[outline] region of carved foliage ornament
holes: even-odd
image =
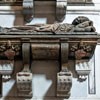
[[[8,40],[6,43],[6,40],[4,44],[0,44],[0,56],[6,56],[8,59],[13,60],[14,58],[14,56],[19,55],[19,53],[20,49],[21,49],[19,45],[15,44],[11,44],[11,41]]]
[[[90,58],[93,54],[93,52],[95,48],[95,43],[87,43],[86,41],[84,42],[85,41],[80,41],[80,43],[76,43],[75,45],[75,43],[70,45],[70,48],[71,54],[69,55],[74,57],[74,55],[76,59],[79,60],[85,58]],[[76,42],[77,42],[77,41],[76,40]]]

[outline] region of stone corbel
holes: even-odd
[[[24,21],[29,23],[33,18],[34,16],[34,12],[35,2],[34,4],[35,0],[23,0],[23,11]],[[53,15],[56,17],[56,20],[61,22],[61,20],[62,22],[65,18],[67,7],[67,0],[56,0],[56,12],[55,13],[57,14]],[[42,0],[41,3],[42,5]],[[49,3],[48,0],[47,2]]]
[[[68,69],[63,69],[61,72],[57,73],[57,97],[65,98],[69,98],[70,97],[70,93],[72,85],[72,74],[69,70],[68,72]]]
[[[68,60],[69,46],[69,44],[68,44],[66,39],[61,39],[61,46],[60,44],[61,48],[60,52],[61,51],[60,53],[61,57],[60,58],[61,62],[60,60],[61,64],[60,63],[61,67],[61,71],[58,73],[57,74],[57,97],[68,98],[70,97],[70,92],[72,85],[72,75],[71,71],[69,71],[67,67],[69,66],[67,66]]]
[[[64,20],[65,18],[66,13],[67,9],[67,0],[57,0],[56,3],[56,20],[60,21],[60,22]]]
[[[22,46],[22,51],[23,63],[23,67],[24,67],[22,71],[17,73],[16,77],[17,89],[18,96],[23,97],[32,97],[32,74],[30,70],[30,43],[23,43]]]

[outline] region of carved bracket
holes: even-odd
[[[60,61],[61,59],[60,63],[61,67],[60,65],[61,69],[62,70],[58,73],[57,74],[57,97],[68,98],[70,97],[70,92],[72,85],[72,75],[71,71],[69,71],[67,67],[69,66],[65,65],[68,63],[68,56],[69,48],[69,44],[67,43],[68,39],[61,38],[63,39],[59,40],[61,41],[60,48],[61,49],[60,56],[61,54]]]
[[[23,0],[23,13],[25,22],[29,22],[33,19],[34,13],[35,0]],[[56,0],[56,13],[55,11],[56,15],[56,20],[61,22],[62,21],[64,20],[66,14],[67,6],[67,0]],[[47,0],[47,2],[48,2],[48,1]],[[41,3],[42,3],[42,2],[41,1]]]
[[[30,43],[23,43],[22,46],[22,51],[23,61],[23,65],[24,67],[22,71],[17,73],[16,78],[17,86],[18,96],[24,97],[24,96],[28,97],[32,97],[32,73],[30,71]]]
[[[63,69],[62,71],[57,74],[57,97],[68,98],[70,97],[70,92],[72,85],[72,73],[66,69]]]
[[[67,9],[67,0],[57,0],[56,3],[56,19],[61,22],[62,21],[66,18],[65,17]]]

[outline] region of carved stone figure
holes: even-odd
[[[17,31],[21,31],[36,32],[52,32],[56,34],[58,32],[95,32],[96,31],[94,25],[93,27],[93,22],[86,17],[82,16],[78,16],[80,17],[75,18],[72,23],[72,24],[65,23],[61,24],[60,23],[50,24],[37,24],[29,26],[18,26],[11,28],[4,28],[3,30],[1,26],[0,29],[0,30],[5,32],[9,32],[10,30],[10,32]]]
[[[82,16],[78,16],[80,17],[75,18],[72,23],[72,24],[65,23],[63,24],[57,24],[59,23],[48,25],[41,25],[37,27],[35,27],[35,31],[50,31],[55,33],[58,32],[95,32],[95,28],[93,26],[93,22],[86,17]]]

